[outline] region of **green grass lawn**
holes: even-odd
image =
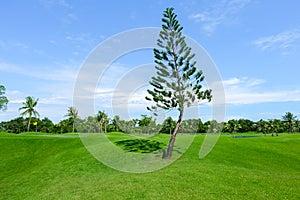
[[[143,174],[133,174],[120,172],[103,165],[89,154],[76,134],[57,135],[37,134],[24,134],[16,135],[0,133],[0,199],[112,199],[251,199],[300,199],[300,134],[285,134],[277,137],[265,136],[249,138],[232,138],[228,135],[221,136],[215,147],[208,156],[203,159],[198,158],[199,148],[205,136],[200,135],[196,137],[193,143],[180,159],[167,167],[154,172]],[[110,134],[112,140],[128,139],[121,134]],[[162,142],[167,142],[169,135],[156,137]]]

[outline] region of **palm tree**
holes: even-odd
[[[235,133],[241,128],[241,126],[238,121],[238,120],[233,119],[231,120],[230,120],[226,123],[225,128],[228,128],[226,129],[231,130],[233,139],[235,137]]]
[[[268,130],[268,121],[266,121],[262,119],[260,120],[256,123],[257,130],[258,132],[262,132],[264,135],[267,134]]]
[[[293,131],[293,124],[297,117],[295,116],[290,112],[285,112],[287,113],[283,116],[282,117],[283,121],[287,123],[287,128],[288,132],[292,133]]]
[[[23,107],[19,108],[19,111],[24,110],[21,114],[22,116],[29,115],[29,119],[27,129],[28,133],[30,128],[31,119],[34,114],[35,117],[39,116],[39,113],[35,110],[35,106],[37,105],[39,99],[36,99],[35,101],[34,97],[28,96],[27,98],[26,96],[26,101],[22,103],[23,105]]]
[[[104,128],[104,132],[106,133],[107,124],[109,123],[109,119],[105,112],[103,111],[98,111],[97,118],[97,120],[100,126],[100,131],[102,131],[103,126]]]
[[[295,131],[296,132],[300,132],[300,120],[298,119],[294,121],[294,126],[293,124]]]
[[[272,134],[273,137],[274,135],[274,131],[276,134],[277,137],[278,135],[278,122],[276,120],[270,119],[268,122],[268,127]]]
[[[71,119],[73,124],[72,130],[73,134],[75,130],[75,121],[78,117],[78,111],[74,106],[73,108],[72,106],[68,108],[68,111],[66,115],[67,116]]]

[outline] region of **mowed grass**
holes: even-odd
[[[143,174],[134,174],[119,172],[104,165],[91,156],[82,144],[80,139],[76,134],[62,135],[38,135],[26,134],[16,135],[0,134],[0,199],[300,199],[300,134],[287,134],[276,137],[266,136],[247,138],[232,138],[228,136],[221,136],[215,147],[208,156],[203,159],[198,158],[199,150],[205,136],[200,135],[196,137],[193,143],[180,159],[167,167],[154,172]],[[125,135],[115,133],[110,135],[112,140],[129,139]],[[162,142],[168,141],[168,135],[156,136]],[[178,137],[191,137],[178,135]]]

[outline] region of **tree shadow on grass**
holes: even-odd
[[[117,145],[124,150],[129,152],[146,153],[150,153],[161,149],[165,147],[165,144],[157,141],[152,140],[138,139],[130,139],[128,140],[123,140],[115,142],[116,146]]]

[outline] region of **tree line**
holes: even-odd
[[[72,106],[68,108],[64,119],[55,124],[50,119],[46,117],[42,119],[39,118],[39,113],[36,109],[39,99],[33,98],[35,97],[27,96],[19,109],[21,116],[8,121],[2,121],[0,124],[0,131],[4,131],[10,133],[35,132],[56,133],[60,134],[72,132],[101,133],[115,132],[134,133],[145,133],[149,134],[158,133],[170,134],[171,135],[176,127],[176,121],[171,117],[166,118],[162,124],[157,123],[153,117],[142,114],[140,119],[136,119],[126,120],[122,119],[118,116],[114,116],[113,118],[109,118],[105,111],[98,111],[96,115],[87,117],[83,119],[78,116],[78,110]],[[210,120],[203,123],[201,119],[186,119],[182,120],[178,133],[216,133],[220,132],[225,133],[230,133],[234,135],[237,133],[256,132],[267,134],[277,135],[284,132],[292,133],[295,132],[300,132],[300,122],[295,115],[290,112],[286,112],[284,116],[280,119],[260,120],[255,122],[248,119],[232,119],[227,122],[218,122],[215,120]],[[8,101],[7,97],[5,97],[5,87],[0,84],[0,110],[5,111]]]
[[[110,118],[108,116],[104,111],[100,111],[94,116],[90,116],[84,119],[79,117],[77,110],[73,107],[69,107],[66,115],[66,119],[64,119],[55,124],[50,119],[46,117],[42,119],[34,116],[30,118],[30,116],[26,117],[22,116],[16,118],[8,121],[4,121],[0,123],[0,131],[11,133],[34,132],[54,133],[61,134],[73,132],[92,133],[107,133],[112,132],[135,133],[140,133],[153,134],[157,133],[168,134],[172,134],[176,126],[176,121],[171,117],[166,118],[162,123],[157,123],[153,117],[145,115],[141,115],[139,119],[124,120],[117,116]],[[178,133],[185,134],[193,134],[197,133],[201,134],[208,133],[229,133],[234,136],[236,133],[259,132],[259,133],[277,135],[286,132],[291,133],[300,132],[300,120],[290,112],[288,112],[280,119],[275,119],[254,121],[247,119],[232,119],[226,122],[218,122],[215,120],[211,120],[204,122],[200,119],[183,119]]]

